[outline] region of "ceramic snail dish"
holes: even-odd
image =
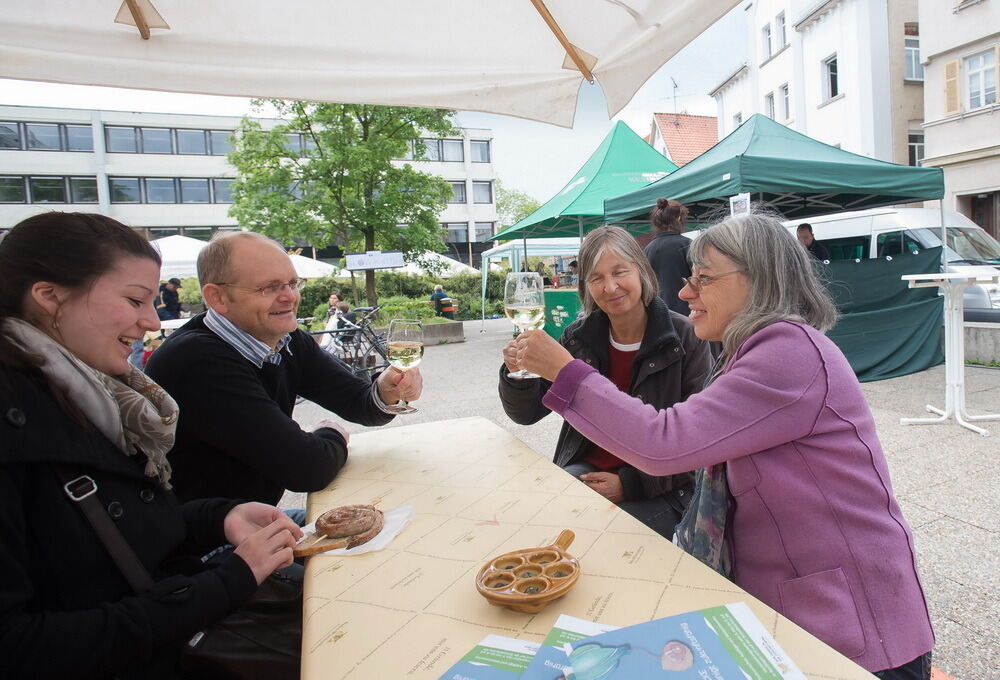
[[[551,602],[566,594],[579,578],[580,572],[579,562],[565,551],[576,537],[571,530],[563,530],[552,545],[507,552],[493,558],[480,569],[476,579],[477,590],[491,604],[526,613],[537,613]]]

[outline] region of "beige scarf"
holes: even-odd
[[[3,333],[26,352],[44,358],[40,369],[87,418],[98,430],[127,455],[143,455],[147,460],[145,471],[147,477],[156,478],[168,490],[171,471],[166,455],[173,445],[179,410],[177,404],[162,388],[131,364],[128,373],[118,377],[113,377],[91,368],[60,344],[32,325],[20,319],[7,318],[3,327]]]

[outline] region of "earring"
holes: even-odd
[[[52,323],[51,321],[51,326],[54,330],[58,330],[59,328],[59,323],[57,318],[53,318]]]

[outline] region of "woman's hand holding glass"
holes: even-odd
[[[505,282],[504,305],[506,315],[515,325],[522,334],[527,331],[540,329],[544,326],[545,320],[544,286],[542,277],[538,273],[530,272],[515,272],[508,274]],[[522,369],[509,373],[509,377],[516,379],[538,378],[539,376],[527,371]]]
[[[573,357],[564,347],[545,332],[540,330],[523,332],[513,342],[516,348],[514,355],[515,365],[550,381],[554,381],[560,370],[567,364],[573,361]],[[505,363],[508,358],[505,352]]]

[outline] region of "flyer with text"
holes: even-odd
[[[441,676],[440,680],[514,680],[520,678],[539,648],[539,643],[490,634],[481,641],[457,663]]]
[[[805,680],[807,679],[743,602],[715,607],[655,620],[567,643],[565,649],[571,666],[563,672],[567,680],[633,680],[637,678],[670,678],[678,680]]]

